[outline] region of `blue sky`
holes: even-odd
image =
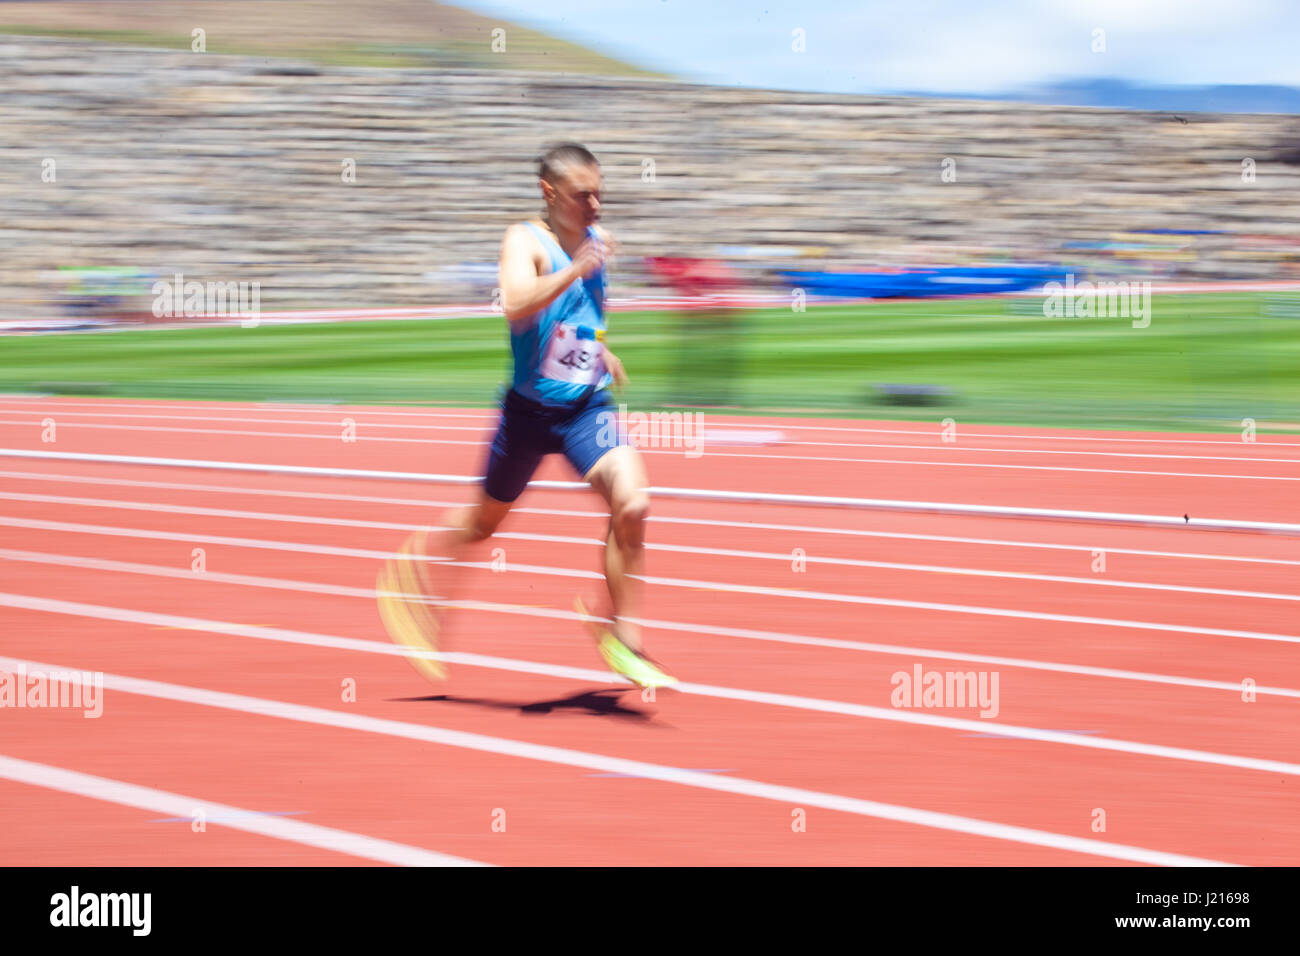
[[[458,0],[457,6],[531,26],[634,63],[699,82],[833,92],[1006,92],[1059,79],[1117,77],[1152,85],[1246,83],[1300,85],[1300,0],[903,0],[899,2],[829,0]],[[1093,52],[1094,30],[1104,30],[1105,52]],[[805,52],[793,51],[795,29],[803,29]]]

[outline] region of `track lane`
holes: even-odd
[[[779,714],[747,713],[738,722],[756,735],[751,758],[755,770],[770,769],[770,754],[774,746],[783,746],[782,773],[794,771],[813,774],[812,781],[841,782],[846,780],[842,757],[830,767],[825,766],[825,757],[832,753],[855,754],[864,738],[880,740],[863,766],[888,765],[891,782],[896,775],[904,782],[927,779],[932,787],[931,798],[943,791],[933,772],[935,768],[961,767],[964,781],[994,779],[1006,784],[999,796],[988,798],[1020,813],[1024,808],[1017,805],[1014,794],[1034,793],[1036,808],[1071,799],[1071,795],[1092,790],[1094,780],[1118,775],[1128,781],[1134,774],[1116,772],[1114,761],[1139,761],[1141,786],[1124,797],[1108,797],[1113,805],[1132,806],[1134,801],[1146,799],[1159,781],[1171,786],[1170,775],[1181,779],[1188,770],[1180,763],[1175,770],[1151,767],[1150,759],[1110,754],[1093,754],[1066,748],[1047,747],[1044,752],[1037,752],[1046,745],[995,738],[966,738],[953,732],[891,725],[881,736],[864,726],[819,714],[806,715],[800,711],[793,719],[783,711]],[[159,648],[156,641],[145,641],[146,647],[135,650],[137,657],[142,649],[163,676],[175,674],[185,660],[199,667],[198,677],[211,687],[214,676],[251,682],[256,689],[282,688],[285,673],[311,671],[319,655],[336,656],[339,652],[314,650],[307,657],[296,647],[263,647],[264,642],[245,642],[255,648],[239,648],[230,643],[231,638],[200,638],[199,646],[215,651],[221,663],[210,675],[200,661],[194,661],[194,634],[173,631],[168,646]],[[539,698],[527,696],[528,689],[536,689],[536,678],[529,678],[515,685],[513,675],[462,668],[457,671],[456,696],[459,701],[485,701],[489,703],[466,705],[477,713],[467,716],[466,729],[481,729],[495,717],[518,724],[518,706],[496,706],[513,699],[519,703],[537,703]],[[344,655],[333,667],[329,678],[316,681],[317,695],[334,693],[340,674],[345,672],[367,686],[377,679],[390,679],[393,673],[390,657],[378,663],[355,655]],[[688,696],[674,703],[674,724],[679,714],[683,725],[707,733],[716,732],[722,741],[735,738],[716,722],[734,726],[736,720],[709,714],[716,709],[716,702],[701,702]],[[1220,773],[1255,778],[1268,775],[1210,767],[1190,768],[1197,782],[1172,784],[1177,788],[1187,787],[1208,795],[1215,793],[1216,785],[1203,777],[1221,781]],[[1243,779],[1238,787],[1228,787],[1231,796],[1217,795],[1239,804],[1261,799],[1260,813],[1267,817],[1273,804],[1260,786],[1268,781]],[[125,655],[124,662],[129,665],[134,659],[130,646],[134,643],[126,638],[93,642],[97,656],[105,649]],[[695,752],[677,740],[663,742],[667,750],[657,754],[660,758]],[[1020,754],[1024,761],[1017,761],[1016,771],[1009,774],[1005,765],[1007,749]],[[571,735],[577,726],[560,727],[556,742],[571,746]],[[969,748],[983,748],[989,766],[983,770]],[[1161,813],[1147,819],[1159,830],[1161,817],[1171,812],[1170,804],[1162,804]],[[901,791],[889,791],[895,796],[914,800],[919,792],[905,788]],[[550,734],[559,726],[534,722],[530,728]],[[539,699],[562,700],[574,693],[571,683],[565,692]],[[1049,782],[1047,789],[1057,794],[1058,800],[1049,799],[1039,778],[1044,775]],[[632,741],[640,746],[655,745],[661,741],[648,738]],[[873,798],[880,798],[880,779],[872,779]],[[609,743],[603,727],[592,744]],[[412,683],[423,689],[424,685],[412,677],[407,680],[408,694]],[[959,749],[955,754],[945,751],[954,739]],[[806,753],[810,739],[820,742],[811,753]],[[365,668],[382,667],[384,677]],[[721,757],[710,749],[701,757]],[[737,763],[734,749],[724,751]],[[936,750],[935,739],[948,742]],[[243,659],[252,652],[256,663]],[[128,625],[110,624],[103,627],[114,628]],[[448,720],[440,715],[439,723],[448,724]],[[692,763],[687,766],[712,766]],[[646,755],[638,749],[637,757]],[[810,782],[801,776],[800,783]]]
[[[832,454],[779,459],[760,450],[707,449],[701,458],[688,458],[684,450],[646,450],[656,484],[690,487],[718,487],[707,480],[722,468],[747,470],[746,490],[780,492],[796,487],[809,494],[841,494],[846,483],[853,482],[857,494],[869,497],[912,498],[921,471],[928,475],[925,483],[943,492],[932,497],[1006,505],[1089,510],[1115,510],[1115,501],[1136,512],[1261,520],[1294,514],[1294,482],[1300,479],[1296,464],[1273,462],[1189,462],[1106,459],[1131,465],[1096,467],[1096,460],[1052,453],[1052,464],[1015,463],[996,451],[966,453],[960,440],[943,449],[908,449],[905,456],[847,459]],[[368,435],[357,411],[342,408],[333,426],[258,426],[193,432],[152,430],[118,431],[78,424],[72,412],[57,433],[59,450],[112,454],[129,445],[142,454],[190,458],[208,458],[214,442],[237,443],[244,461],[350,468],[363,458],[371,468],[474,474],[482,467],[484,446],[456,443],[460,440]],[[49,450],[40,438],[45,408],[23,425],[0,425],[0,446]],[[538,473],[540,479],[572,479],[565,466],[550,461]],[[356,441],[348,441],[347,420],[357,424]],[[1259,443],[1240,443],[1256,457]],[[490,438],[490,421],[479,440]]]
[[[535,824],[511,849],[528,856],[488,857],[493,862],[539,862],[560,856],[574,862],[615,862],[633,852],[651,862],[771,861],[786,862],[965,860],[992,865],[1013,862],[1089,862],[1075,854],[852,817],[852,826],[832,825],[835,843],[814,845],[790,841],[790,809],[781,804],[639,780],[548,765],[361,734],[217,711],[145,700],[114,694],[106,702],[122,731],[140,733],[140,722],[156,727],[158,747],[172,756],[165,765],[136,749],[112,762],[119,777],[136,761],[135,781],[147,785],[158,776],[221,799],[235,789],[246,803],[261,804],[272,796],[300,792],[287,785],[293,777],[312,797],[313,816],[327,826],[361,817],[370,836],[390,839],[390,829],[417,846],[436,836],[441,851],[464,854],[496,805]],[[804,745],[791,751],[780,776],[787,780],[806,764],[811,770],[831,752],[855,758],[829,773],[851,785],[869,769],[872,796],[941,794],[951,789],[953,767],[942,760],[882,771],[873,753],[893,754],[889,742],[871,740],[857,750]],[[1062,808],[993,774],[987,789],[982,776],[970,776],[965,787],[983,791],[964,801],[1004,814],[1020,800],[1033,800],[1033,816],[1072,820],[1064,833],[1090,839],[1076,817],[1077,794]],[[608,720],[528,720],[536,733],[564,730],[561,747],[592,745],[591,752],[607,752],[625,728]],[[496,706],[514,690],[507,681],[493,680],[494,695],[485,706],[470,695],[442,705],[479,710],[469,721],[477,733],[503,722],[518,730],[522,722]],[[694,757],[705,750],[669,731],[648,734],[638,726],[642,757],[653,751]],[[106,755],[84,734],[71,735],[64,762],[76,759],[76,769],[96,773]],[[396,792],[420,807],[416,816],[387,802],[387,815],[376,801]],[[1123,812],[1130,804],[1102,787],[1090,791]],[[1155,801],[1150,782],[1129,796],[1149,809]],[[1179,840],[1186,836],[1152,816],[1159,837]],[[1208,806],[1223,809],[1199,780],[1192,782]],[[460,715],[439,711],[437,726],[455,725]],[[704,768],[739,778],[738,767]],[[431,702],[404,700],[390,703],[415,708]],[[357,685],[369,687],[381,675],[362,676]],[[837,814],[811,812],[821,825]],[[652,844],[629,835],[654,831]],[[738,741],[732,741],[721,750],[734,758]],[[364,711],[364,693],[347,713]],[[239,775],[225,769],[232,760],[240,765]],[[705,732],[714,723],[702,714]],[[435,820],[447,829],[430,830]]]
[[[1159,696],[1146,696],[1169,688],[1157,688],[1154,685],[1141,685],[1133,682],[1122,682],[1123,690],[1099,697],[1086,688],[1096,688],[1098,678],[1085,679],[1076,675],[1044,674],[1034,671],[1032,681],[1027,681],[1022,691],[1014,695],[1016,702],[1007,706],[1021,707],[1027,721],[1034,716],[1036,707],[1038,713],[1055,716],[1067,715],[1106,717],[1120,724],[1126,719],[1132,725],[1147,729],[1199,728],[1200,734],[1192,734],[1203,741],[1224,730],[1230,729],[1218,740],[1240,740],[1246,738],[1233,736],[1234,733],[1277,741],[1274,733],[1278,723],[1290,724],[1285,718],[1279,719],[1281,705],[1290,705],[1292,702],[1277,699],[1268,702],[1269,708],[1259,708],[1259,704],[1266,701],[1263,697],[1252,705],[1237,701],[1231,707],[1226,703],[1232,696],[1218,691],[1177,688],[1179,694],[1184,695],[1171,704]],[[820,648],[815,659],[809,655],[809,648],[764,644],[761,653],[755,654],[755,642],[744,642],[741,653],[762,662],[754,667],[754,675],[783,674],[778,668],[785,667],[785,673],[801,673],[801,670],[813,669],[819,671],[817,676],[822,685],[832,689],[851,688],[854,681],[866,680],[881,685],[883,677],[883,691],[889,691],[888,674],[899,667],[897,661],[886,654],[865,667],[861,663],[878,655],[832,650],[823,657]],[[807,612],[814,603],[790,598],[764,598],[761,607],[750,609],[756,602],[748,597],[739,601],[734,597],[722,605],[718,592],[700,592],[698,597],[694,593],[674,593],[666,597],[656,605],[683,614],[682,620],[698,620],[707,623],[712,613],[733,624],[739,615],[752,613],[759,619],[755,626],[776,629],[778,625],[803,617],[807,625]],[[872,618],[883,623],[884,628],[896,628],[898,632],[915,639],[919,632],[952,641],[968,648],[982,644],[1002,648],[1022,647],[1035,641],[1025,641],[1023,635],[1000,633],[998,625],[1005,632],[1006,622],[988,622],[975,619],[962,619],[960,628],[938,626],[927,628],[917,622],[936,620],[934,612],[895,608],[871,608]],[[537,628],[502,627],[503,619],[492,620],[493,615],[460,613],[457,625],[466,638],[489,646],[494,641],[503,642],[503,631],[508,634],[528,629],[528,634],[506,638],[501,646],[508,652],[514,647],[518,656],[528,656],[527,652],[551,653],[553,648],[558,660],[570,654],[569,647],[574,647],[570,636],[575,630],[571,624],[540,621]],[[1170,634],[1159,635],[1159,639],[1139,640],[1132,639],[1136,631],[1123,635],[1126,646],[1116,649],[1113,634],[1100,634],[1080,641],[1076,636],[1083,625],[1069,625],[1064,628],[1048,627],[1036,633],[1040,653],[1044,645],[1050,646],[1054,651],[1085,655],[1096,654],[1099,658],[1111,652],[1111,662],[1116,660],[1113,654],[1127,655],[1131,661],[1157,662],[1157,669],[1169,670]],[[1195,539],[1198,543],[1212,543],[1232,550],[1240,550],[1243,555],[1279,554],[1279,560],[1286,560],[1285,555],[1295,555],[1293,542],[1281,542],[1269,535],[1180,535],[1169,531],[1159,533],[1158,537],[1149,529],[1105,528],[1107,541],[1120,541],[1140,549],[1145,544],[1148,549],[1166,546],[1165,541],[1176,541],[1178,548],[1190,551],[1187,542]],[[324,575],[324,580],[337,580],[336,575],[346,581],[357,573],[348,567],[367,563],[356,559],[302,555],[301,564],[295,564],[292,575],[285,574],[284,555],[226,546],[208,549],[209,560],[238,562],[241,568],[255,568],[274,573],[278,567],[278,576],[305,577],[299,573],[300,567],[316,575]],[[1269,819],[1280,805],[1276,802],[1283,788],[1279,785],[1275,794],[1254,783],[1243,783],[1239,788],[1235,782],[1222,787],[1222,778],[1216,777],[1207,790],[1203,782],[1191,784],[1207,799],[1185,808],[1181,819],[1185,822],[1199,816],[1199,827],[1225,813],[1228,803],[1240,804],[1243,799],[1258,811],[1259,819]],[[1226,660],[1243,660],[1247,654],[1253,663],[1261,663],[1265,668],[1274,667],[1277,674],[1286,666],[1281,654],[1272,653],[1280,649],[1253,646],[1247,649],[1243,645],[1260,645],[1257,641],[1235,641],[1220,638],[1198,638],[1199,643],[1183,654],[1190,644],[1178,643],[1177,662],[1181,674],[1185,663],[1195,670],[1198,666],[1208,670],[1217,666],[1221,676],[1222,664]],[[665,647],[664,656],[668,657],[668,649],[686,654],[692,668],[700,668],[701,673],[707,672],[730,679],[719,679],[716,683],[737,685],[735,661],[737,660],[735,646],[741,642],[734,638],[710,637],[708,645],[702,645],[698,637],[692,640],[668,632],[654,633],[656,650]],[[955,524],[964,530],[1008,538],[1008,526],[1015,527],[1017,535],[1024,529],[1030,537],[1042,537],[1041,532],[1050,532],[1045,538],[1058,538],[1063,535],[1076,542],[1095,536],[1098,529],[1084,529],[1075,525],[1037,522],[995,522],[987,519],[951,519],[920,515],[923,526],[938,534],[951,534]],[[40,532],[40,547],[33,548],[30,529],[14,540],[26,540],[28,550],[55,550],[48,546],[51,541],[69,542],[77,547],[65,553],[122,557],[128,554],[131,561],[157,553],[160,542],[131,541],[131,551],[122,550],[122,541],[95,535],[70,534],[65,532]],[[729,558],[723,562],[716,556],[655,554],[653,560],[672,559],[675,574],[679,569],[712,568],[713,579],[721,579],[718,568],[743,570],[743,581],[779,581],[784,576],[787,587],[792,573],[788,569],[783,571],[773,562],[750,558]],[[244,605],[256,610],[274,610],[276,614],[285,613],[302,624],[302,602],[310,603],[311,611],[336,621],[348,619],[348,615],[356,612],[345,607],[351,601],[354,606],[359,599],[293,596],[292,603],[283,601],[291,593],[266,591],[263,594],[277,596],[270,600],[265,599]],[[853,732],[841,729],[844,726],[853,726],[851,719],[814,714],[816,721],[826,721],[824,728],[820,723],[812,728],[830,742],[842,741],[840,756],[833,745],[808,756],[808,765],[796,764],[798,771],[809,775],[809,779],[819,779],[818,774],[828,774],[825,778],[832,782],[838,779],[834,771],[815,765],[819,761],[843,762],[843,754],[853,754],[851,738],[842,736]],[[1177,834],[1181,840],[1185,836],[1179,828],[1180,811],[1174,802],[1153,802],[1163,808],[1164,813],[1130,816],[1129,809],[1138,803],[1142,787],[1122,788],[1107,792],[1101,799],[1109,800],[1112,804],[1125,810],[1123,815],[1149,829],[1147,832]],[[539,542],[514,542],[508,544],[510,559],[518,557],[537,558],[537,562],[558,566],[596,567],[591,557],[595,551],[583,545],[544,544]],[[337,655],[342,652],[313,649],[305,656],[302,649],[291,649],[282,664],[267,664],[265,654],[278,662],[279,659],[265,647],[259,646],[255,650],[233,650],[234,644],[265,645],[267,643],[223,636],[210,639],[214,649],[219,648],[222,661],[232,661],[251,653],[253,663],[247,665],[253,669],[292,665],[315,659],[316,655]],[[257,523],[254,519],[214,519],[214,524],[206,524],[208,519],[196,519],[195,516],[165,516],[156,526],[146,513],[115,511],[113,523],[126,514],[132,527],[178,528],[178,520],[186,532],[235,533],[244,522]],[[866,722],[879,727],[887,727],[888,739],[895,744],[902,742],[905,753],[916,752],[916,747],[910,746],[911,734],[918,734],[921,754],[964,768],[967,761],[966,749],[959,747],[954,757],[945,748],[931,748],[929,735],[947,733],[948,737],[955,736],[952,732],[940,732],[929,728],[908,727],[900,724],[877,724],[876,722]],[[735,707],[747,711],[762,709],[753,704],[740,704],[735,702],[702,701],[685,695],[673,695],[676,706],[683,706],[683,713],[690,713],[700,724],[716,728],[719,740],[727,740],[725,726],[712,723],[725,718]],[[465,671],[475,671],[474,668],[457,668],[457,688],[481,686],[484,695],[478,699],[491,701],[493,698],[486,695],[515,685],[510,683],[517,680],[520,691],[552,679],[537,677],[520,678],[497,671],[480,670],[476,676]],[[1015,555],[1013,566],[1023,568],[1023,564],[1014,563],[1026,556],[1022,551],[1017,551],[1013,546],[908,541],[902,547],[915,548],[916,553],[934,556],[935,548],[967,550],[971,559],[999,555],[993,562],[996,565]],[[109,596],[130,594],[136,586],[126,583],[126,579],[137,576],[113,574],[107,572],[80,572],[81,579],[64,593],[77,592],[80,596],[74,599],[86,600],[83,586],[87,584],[92,589],[104,586]],[[1010,744],[1018,753],[1033,754],[1020,766],[1033,766],[1038,773],[1051,776],[1056,773],[1052,759],[1045,762],[1038,755],[1037,747],[1048,750],[1071,750],[1077,755],[1075,748],[1052,748],[1035,742],[1011,741],[1004,738],[983,738],[975,736],[964,742],[968,747],[972,743]],[[899,533],[907,533],[906,529],[916,529],[915,516],[856,514],[845,516],[836,511],[836,518],[845,518],[840,524],[860,525],[864,530],[897,530]],[[1188,567],[1196,567],[1195,575],[1203,573],[1198,560],[1159,558],[1150,556],[1124,556],[1123,562],[1134,561],[1129,573],[1158,568],[1181,579],[1189,573]],[[337,487],[337,482],[298,479],[282,482],[283,475],[221,476],[222,482],[231,479],[232,483],[244,483],[245,487],[274,483],[280,490],[327,489]],[[464,489],[413,487],[406,483],[366,482],[363,486],[350,489],[361,494],[407,496],[433,491],[437,496],[448,497],[464,493]],[[599,519],[572,518],[571,516],[528,515],[527,524],[519,526],[528,530],[543,527],[543,533],[574,533],[574,528],[585,523],[599,527]],[[800,576],[801,585],[810,586],[806,574],[813,574],[819,589],[857,584],[861,588],[860,576],[846,569],[816,567],[815,562],[809,565],[809,571]],[[363,540],[369,543],[371,535],[383,539],[376,545],[376,550],[394,547],[401,533],[375,530],[332,529],[332,537],[327,534],[320,541],[340,543],[340,530],[343,530],[341,540],[347,545]],[[590,496],[530,493],[524,506],[532,505],[537,508],[554,507],[563,511],[592,506]],[[776,550],[774,542],[789,534],[760,529],[726,529],[728,539],[721,547],[732,547],[734,540],[732,535],[751,543],[755,550]],[[861,557],[866,542],[888,554],[897,555],[894,547],[900,544],[900,539],[834,538],[839,549],[836,553],[848,557]],[[183,589],[183,601],[212,601],[227,608],[240,606],[240,589],[230,586],[209,584],[207,597],[197,597],[197,590]],[[849,608],[847,612],[828,610],[826,606],[816,607],[816,619],[839,634],[854,630],[855,610],[860,618],[861,608]],[[663,542],[688,544],[700,537],[700,529],[682,525],[656,524],[651,527],[657,536],[661,533]],[[760,520],[773,524],[774,519],[807,524],[817,509],[762,508]],[[1280,575],[1276,580],[1281,581],[1286,573],[1285,566],[1251,565],[1241,570],[1226,562],[1212,562],[1216,570],[1228,569],[1244,578],[1259,582],[1262,568],[1266,575]],[[500,590],[500,582],[490,572],[470,572],[466,591],[472,595],[491,595]],[[314,538],[319,530],[309,525],[286,525],[278,522],[265,522],[259,535],[266,538],[286,537],[281,533],[288,528],[297,540],[297,532],[306,530]],[[87,469],[85,473],[160,478],[160,470],[114,466],[111,470],[102,466]],[[700,503],[676,502],[667,517],[718,514],[719,507]],[[897,582],[889,587],[911,588],[915,586],[910,580],[922,575],[897,570],[873,569],[873,584],[896,574]],[[294,499],[287,510],[293,513],[312,513],[310,508],[323,505],[322,516],[338,509],[332,508],[329,502],[318,500],[314,507],[302,499]],[[1004,810],[1016,803],[1017,781],[1013,781],[995,794],[989,793],[987,797],[1001,799]],[[1074,789],[1077,794],[1087,789],[1078,779],[1059,775],[1068,773],[1068,767],[1077,765],[1066,761],[1057,777],[1064,790]],[[1172,793],[1179,786],[1160,772],[1145,780],[1146,790],[1151,793],[1151,786],[1170,788],[1159,792]],[[988,769],[981,770],[978,763],[974,774],[997,778],[1005,762],[1005,746],[999,759],[988,763]],[[1294,854],[1296,841],[1288,829],[1279,834],[1279,855]],[[1035,559],[1043,553],[1050,554],[1056,560],[1082,561],[1089,556],[1079,552],[1036,552]],[[1114,763],[1100,762],[1094,766],[1092,780],[1107,778],[1114,773]],[[1216,598],[1201,609],[1190,609],[1186,605],[1179,611],[1198,614],[1220,613],[1221,602]],[[927,777],[931,782],[930,796],[942,797],[945,783],[951,788],[951,777],[942,780]],[[757,770],[770,767],[770,753],[766,765],[757,745],[751,754],[748,750],[745,758],[754,760],[753,766]],[[393,671],[391,658],[380,658],[378,654],[365,665],[382,669],[387,674]],[[1225,768],[1196,768],[1195,772],[1251,776],[1250,772]],[[458,706],[496,714],[502,709],[491,704],[477,705],[462,703]],[[754,508],[721,509],[737,517],[755,517]],[[166,587],[160,589],[160,580],[152,581],[152,591],[140,590],[151,598],[170,591]],[[1133,711],[1138,701],[1159,712],[1155,722],[1148,722],[1151,712]],[[247,503],[236,504],[221,500],[224,496],[218,496],[218,502],[205,502],[223,508],[249,508]],[[30,619],[32,612],[16,611],[8,608],[0,610],[0,618],[7,620],[12,613]],[[1117,575],[1118,555],[1108,554],[1108,575]],[[373,503],[379,512],[393,519],[394,510],[390,504]],[[107,511],[107,509],[78,509],[75,520],[99,521],[100,518],[86,518],[86,511]],[[951,667],[940,659],[917,658],[927,666]],[[1071,698],[1077,697],[1088,702],[1077,710],[1068,710]],[[895,749],[880,754],[876,763],[898,758]],[[367,520],[368,513],[355,511],[351,503],[347,508],[347,515]],[[655,483],[668,483],[658,476],[657,459],[650,459]],[[62,511],[62,520],[68,520],[72,510],[68,506],[54,506],[56,511]],[[1061,606],[1038,591],[1033,599],[1047,601],[1047,606]],[[1247,719],[1244,725],[1240,719],[1252,709],[1261,722],[1251,725],[1255,717]],[[36,514],[33,503],[23,503],[22,515]],[[561,584],[566,598],[571,594],[569,582],[563,579],[553,579]],[[798,742],[788,738],[785,745],[790,752],[798,752]],[[923,769],[906,765],[905,773],[926,775]],[[203,473],[187,471],[182,480],[196,480]],[[1047,813],[1042,819],[1059,823],[1067,819]],[[57,464],[57,471],[67,471],[72,462],[49,463],[52,466]],[[177,500],[195,500],[183,489],[178,491]],[[225,670],[225,663],[212,673],[220,673],[223,679],[232,676]],[[898,851],[903,852],[910,837],[899,838]],[[656,515],[664,515],[665,505],[656,501]],[[1064,586],[1067,590],[1085,590],[1081,583]],[[1033,795],[1032,790],[1026,791],[1022,783],[1018,788],[1022,799],[1026,793]],[[103,642],[96,646],[95,654],[109,649]],[[174,664],[178,660],[164,650],[163,657]],[[1281,741],[1281,749],[1293,746],[1289,738]],[[164,547],[164,554],[169,556],[176,542]],[[409,460],[397,467],[413,471]],[[1251,836],[1239,831],[1235,836],[1250,841]],[[1118,755],[1122,761],[1139,759],[1129,755]],[[934,642],[913,640],[908,643],[933,645]],[[907,796],[906,786],[892,792]],[[8,573],[15,564],[5,561],[5,571]],[[593,720],[593,723],[610,724],[611,719]],[[12,486],[0,480],[0,491]],[[145,642],[156,651],[155,642],[151,638]],[[1140,778],[1132,774],[1127,777],[1132,784]],[[580,559],[588,552],[589,560],[585,566]],[[1216,702],[1207,706],[1201,703],[1213,697]],[[481,714],[469,724],[472,726],[485,717]],[[805,715],[800,712],[799,726],[804,726]],[[103,626],[130,628],[130,625],[112,624]],[[166,475],[175,478],[179,472],[168,471]],[[644,785],[645,781],[617,781]],[[0,536],[9,533],[9,529],[0,528]],[[1109,588],[1096,588],[1096,591],[1119,591]],[[1116,686],[1119,682],[1105,681],[1100,683]],[[518,708],[515,708],[514,722],[519,720]],[[35,577],[27,583],[40,586]],[[1239,627],[1241,614],[1233,615]],[[351,655],[352,658],[370,657],[370,655]],[[24,462],[21,467],[26,468],[35,463]],[[284,509],[284,499],[275,503]],[[61,586],[57,583],[52,593],[57,593]],[[401,506],[400,511],[418,510]],[[788,763],[783,754],[782,770]],[[1171,818],[1175,824],[1172,829],[1167,825]],[[1068,818],[1068,826],[1074,826],[1073,818]],[[755,722],[754,719],[746,720],[747,727]],[[700,750],[702,756],[715,752]],[[578,718],[564,718],[569,724]],[[562,472],[554,477],[569,478]],[[796,486],[787,484],[778,491]],[[108,544],[107,550],[94,551]],[[885,560],[904,560],[893,556]],[[408,683],[416,678],[412,675],[406,679]],[[55,493],[80,494],[78,491]],[[772,463],[765,464],[764,469],[773,467]],[[106,497],[96,490],[96,497]],[[538,635],[552,635],[538,640]],[[1067,708],[1062,708],[1062,701],[1067,701]],[[1100,755],[1114,759],[1117,755]],[[1020,629],[1020,622],[1015,622],[1015,628]],[[36,617],[54,617],[49,615],[35,615]],[[122,663],[130,663],[129,655]],[[919,828],[903,828],[916,832]],[[275,527],[275,534],[266,529]],[[825,536],[816,534],[816,541]],[[472,472],[474,467],[467,467],[466,471]],[[836,493],[846,493],[842,487]],[[536,581],[530,590],[536,591]],[[810,669],[810,659],[816,662]],[[701,708],[697,714],[691,708]],[[958,563],[945,559],[944,563]],[[810,555],[817,552],[808,548]],[[788,832],[788,821],[783,821]],[[1059,653],[1051,659],[1060,659]],[[442,846],[448,852],[456,851]],[[386,520],[383,516],[373,520]],[[714,530],[706,532],[712,537]],[[914,858],[902,862],[915,862]],[[787,542],[778,545],[783,549]],[[401,664],[400,673],[406,668]],[[1243,599],[1231,599],[1240,603]],[[661,612],[662,617],[671,616]],[[913,797],[921,791],[912,792]],[[202,476],[211,481],[211,476]],[[42,655],[33,653],[39,659]]]

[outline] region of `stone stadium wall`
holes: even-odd
[[[0,37],[0,293],[0,316],[11,318],[56,311],[62,299],[58,266],[118,266],[165,277],[261,283],[261,308],[420,306],[489,296],[503,228],[541,208],[532,164],[544,143],[571,139],[586,143],[602,160],[606,178],[605,221],[622,242],[613,285],[628,293],[646,281],[641,256],[716,256],[724,246],[759,286],[773,267],[864,269],[1009,260],[1067,262],[1110,278],[1129,273],[1176,279],[1286,279],[1300,273],[1300,116],[1161,113],[1033,106],[996,102],[756,91],[639,79],[527,73],[339,68],[281,60],[122,47],[54,38]],[[1134,230],[1223,230],[1225,235],[1150,238],[1131,250],[1121,234]],[[355,163],[355,183],[345,182],[347,162]]]

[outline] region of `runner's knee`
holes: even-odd
[[[619,541],[626,547],[640,548],[644,540],[644,528],[649,509],[649,496],[643,491],[639,491],[616,504],[612,518]]]
[[[452,522],[454,526],[461,528],[467,543],[475,543],[488,539],[494,534],[505,514],[493,514],[479,505],[456,512]]]

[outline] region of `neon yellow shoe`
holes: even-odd
[[[424,556],[425,532],[417,532],[406,540],[400,550],[405,557],[386,561],[377,578],[376,587],[379,612],[389,636],[396,644],[416,651],[436,652],[440,628],[437,617],[423,600],[427,594],[424,579],[417,564],[416,555]],[[437,660],[424,656],[408,655],[405,659],[423,676],[435,684],[447,676],[446,668]]]
[[[642,654],[634,650],[622,641],[603,622],[585,621],[595,638],[598,650],[609,668],[614,672],[645,688],[667,687],[678,683],[677,679],[668,674]],[[580,597],[575,600],[575,611],[585,617],[590,617]]]

